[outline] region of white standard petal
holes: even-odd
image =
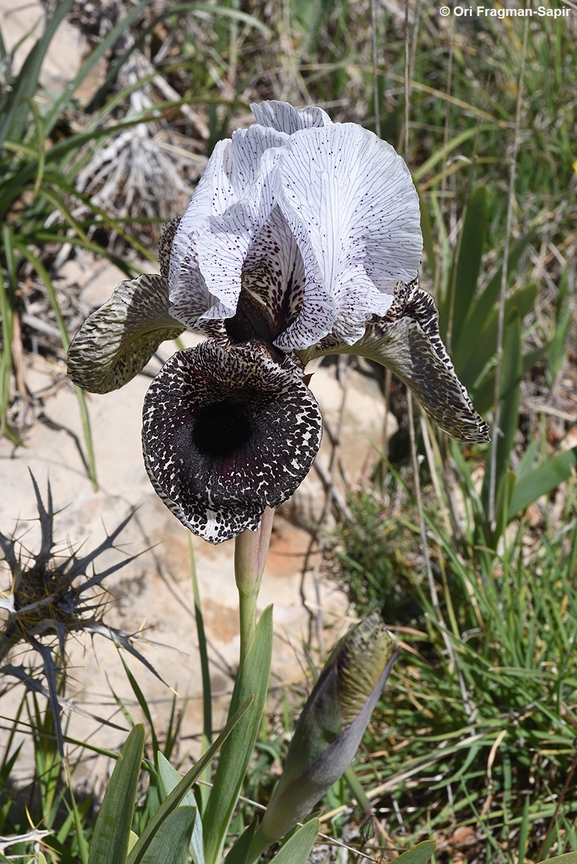
[[[302,349],[330,333],[350,346],[363,336],[366,323],[373,314],[384,315],[391,304],[396,282],[409,282],[417,275],[422,249],[418,196],[407,167],[391,146],[356,124],[333,124],[323,128],[308,129],[294,134],[282,150],[277,169],[280,187],[278,204],[292,230],[304,260],[307,285],[303,307],[297,320],[277,341],[278,347]],[[318,308],[325,310],[332,301],[336,310],[330,323]]]
[[[235,196],[235,202],[246,196],[248,190],[258,179],[261,172],[261,162],[263,154],[269,149],[281,147],[289,141],[289,135],[272,128],[265,128],[255,124],[246,129],[238,130],[233,133],[231,144],[231,181]]]
[[[172,315],[190,328],[195,328],[199,318],[215,301],[210,295],[198,265],[197,248],[198,237],[204,228],[208,217],[211,213],[222,214],[236,198],[231,179],[232,167],[231,140],[218,142],[202,177],[173,237],[168,274],[170,309]]]
[[[297,110],[290,103],[274,100],[258,103],[253,103],[250,107],[258,123],[262,126],[272,128],[290,135],[301,129],[333,125],[329,116],[322,108],[315,106],[308,106]]]
[[[275,204],[275,166],[282,148],[269,148],[259,155],[260,170],[257,177],[241,200],[234,204],[221,216],[211,216],[207,219],[205,228],[198,238],[198,263],[209,293],[220,302],[207,310],[199,322],[216,318],[228,318],[234,316],[241,289],[243,268],[253,241],[268,220]]]
[[[266,199],[270,197],[270,187],[266,191],[259,176],[271,169],[262,165],[262,157],[269,150],[276,152],[288,139],[287,134],[256,126],[235,132],[232,139],[218,143],[203,176],[174,236],[169,271],[171,314],[191,328],[201,328],[206,320],[230,317],[234,312],[238,295],[236,275],[238,260],[246,251],[247,243],[261,224],[259,213],[262,198],[266,208]],[[222,280],[221,276],[227,267],[230,278]]]

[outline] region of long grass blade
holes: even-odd
[[[43,34],[30,51],[11,89],[9,98],[4,106],[0,120],[0,149],[7,138],[12,137],[16,139],[22,138],[25,128],[30,102],[36,93],[41,68],[51,42],[58,27],[68,13],[73,4],[74,0],[62,0],[56,6],[53,16],[48,20]]]
[[[140,773],[145,738],[143,725],[138,724],[131,732],[122,750],[109,783],[97,818],[89,856],[89,864],[125,864],[128,848],[138,781]]]
[[[33,266],[44,285],[57,322],[63,348],[66,352],[70,344],[70,340],[54,287],[46,269],[39,259],[23,241],[17,240],[14,245]],[[81,389],[75,386],[74,388],[80,411],[87,459],[86,461],[89,477],[96,492],[98,489],[97,472],[91,427],[85,395]]]
[[[10,388],[13,371],[12,360],[12,343],[14,331],[13,319],[16,313],[15,308],[16,275],[13,248],[13,235],[10,226],[2,225],[2,242],[8,278],[6,281],[3,274],[0,270],[0,313],[2,317],[2,334],[3,350],[0,356],[0,435],[4,435],[16,444],[21,444],[19,437],[11,428],[8,421],[8,411],[10,400]]]
[[[193,545],[189,534],[188,540],[191,577],[195,610],[195,616],[201,669],[203,700],[203,715],[202,752],[204,753],[212,741],[212,693],[206,637],[204,626]],[[201,790],[203,805],[207,804],[210,791],[209,787],[202,785]],[[210,781],[210,765],[208,765],[203,779]]]
[[[500,381],[503,356],[503,348],[505,324],[505,301],[506,297],[509,247],[513,218],[513,201],[515,193],[515,182],[518,152],[520,144],[520,132],[527,44],[529,28],[528,19],[524,19],[523,47],[522,51],[518,85],[518,93],[513,144],[510,163],[509,189],[500,293],[497,344],[497,355],[494,394],[493,419],[489,484],[487,516],[492,529],[496,528],[495,521],[495,504],[497,488],[497,450],[499,443],[501,402],[500,404],[501,385]]]

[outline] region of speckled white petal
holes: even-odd
[[[294,134],[282,150],[278,165],[280,191],[278,203],[292,230],[304,260],[307,284],[304,304],[298,319],[277,341],[278,347],[302,349],[330,333],[350,346],[363,336],[367,320],[373,315],[384,315],[392,302],[395,284],[399,281],[409,282],[417,275],[422,249],[418,196],[406,165],[390,145],[355,124],[333,124],[323,128],[308,129]],[[333,321],[326,318],[330,303],[334,304]]]
[[[232,168],[231,149],[231,140],[225,140],[217,144],[173,238],[168,277],[171,314],[189,328],[195,328],[199,317],[216,302],[211,297],[199,268],[197,256],[197,243],[199,234],[205,227],[207,218],[211,213],[222,214],[236,198],[231,179]]]
[[[171,313],[192,329],[204,329],[207,322],[229,317],[234,314],[239,291],[239,269],[252,237],[271,210],[271,189],[266,187],[266,175],[269,170],[262,157],[268,151],[276,152],[288,139],[288,134],[256,126],[235,132],[232,139],[218,144],[173,239],[169,273]],[[223,271],[228,278],[222,279]],[[261,214],[261,205],[266,208]]]
[[[260,168],[257,180],[249,186],[244,197],[227,209],[226,213],[221,216],[211,216],[207,219],[205,228],[198,237],[197,244],[198,263],[209,293],[220,302],[208,309],[200,318],[200,322],[217,318],[228,318],[234,316],[241,289],[243,267],[254,239],[267,222],[275,204],[274,169],[280,150],[276,148],[271,148],[258,155]]]
[[[266,128],[255,124],[246,129],[238,130],[233,133],[231,144],[231,180],[236,202],[245,197],[249,189],[257,180],[261,172],[261,162],[263,154],[269,149],[281,147],[289,141],[289,135],[271,128]]]
[[[305,287],[305,275],[302,257],[290,229],[278,207],[274,207],[268,220],[255,237],[244,264],[242,278],[244,297],[255,307],[258,318],[267,322],[268,332],[261,332],[261,337],[273,342],[276,337],[290,326],[298,315],[304,297]]]
[[[275,100],[270,100],[259,103],[252,103],[250,107],[258,123],[262,126],[272,128],[290,135],[301,129],[333,125],[329,116],[322,108],[315,106],[308,106],[300,109],[296,109],[288,103]]]

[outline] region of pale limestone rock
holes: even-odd
[[[332,477],[340,496],[345,500],[347,489],[368,477],[379,458],[379,451],[383,449],[385,422],[385,402],[377,380],[353,368],[349,368],[346,374],[346,391],[338,452]],[[319,457],[326,470],[330,463],[332,448],[329,431],[335,436],[339,427],[339,418],[343,404],[343,388],[338,379],[336,365],[320,367],[313,375],[309,385],[321,407],[325,426]],[[326,497],[325,487],[314,467],[290,501],[281,508],[293,522],[309,527],[318,523],[324,513]],[[394,414],[387,412],[387,440],[397,431],[398,425]]]
[[[61,93],[79,71],[86,48],[85,41],[78,29],[64,20],[60,25],[47,53],[40,75],[40,82],[45,89],[51,93]],[[31,34],[18,48],[15,55],[14,72],[19,71],[34,43],[42,35],[45,19],[45,11],[39,0],[0,0],[0,23],[7,52],[28,34]]]

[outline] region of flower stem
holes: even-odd
[[[266,507],[258,531],[245,531],[236,538],[235,547],[235,578],[239,594],[240,640],[240,663],[242,664],[253,640],[256,626],[256,607],[259,590],[268,551],[274,515],[274,510]]]
[[[253,640],[256,628],[256,609],[258,590],[254,593],[249,595],[239,594],[240,639],[240,663],[242,666]]]

